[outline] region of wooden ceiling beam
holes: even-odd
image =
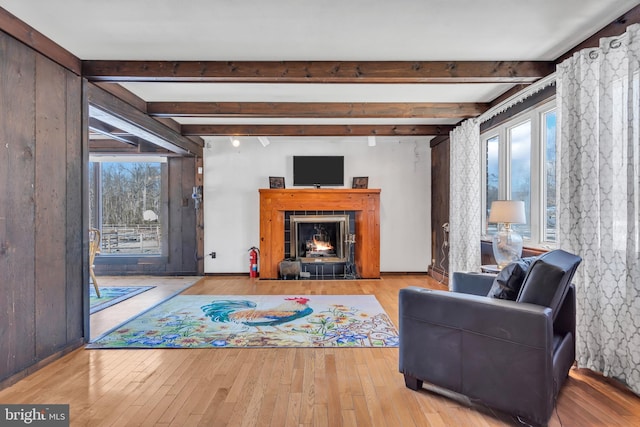
[[[90,139],[89,142],[89,151],[91,154],[98,153],[124,153],[129,154],[138,152],[138,147],[133,145],[116,140],[112,139]]]
[[[123,101],[129,104],[137,109],[146,113],[146,101],[141,98],[130,91],[121,85],[116,83],[103,83],[97,82],[93,84],[108,92]]]
[[[550,61],[279,61],[236,61],[232,62],[218,61],[140,61],[86,60],[82,63],[82,75],[93,82],[181,82],[288,83],[466,83],[531,83],[549,74],[554,71],[554,63]]]
[[[124,133],[114,127],[100,121],[93,117],[89,117],[89,130],[103,135],[107,137],[123,143],[135,146],[138,146],[139,142],[139,139],[129,134]]]
[[[152,102],[147,104],[147,113],[152,116],[159,117],[255,117],[318,118],[464,118],[475,117],[483,113],[489,108],[489,104],[479,103],[330,103],[263,102]]]
[[[455,127],[452,125],[182,125],[182,133],[186,135],[209,136],[367,136],[371,135],[378,136],[428,136],[447,135]]]
[[[135,146],[112,139],[89,139],[89,150],[90,154],[99,155],[150,155],[150,154],[166,156],[170,157],[178,155],[167,150],[162,149],[142,141],[140,145]]]
[[[108,125],[149,142],[157,146],[178,154],[202,156],[202,146],[187,138],[101,88],[92,84],[87,84],[87,97],[89,105],[89,116]]]
[[[146,108],[147,103],[141,98],[131,92],[119,84],[115,83],[92,83],[96,86],[108,92],[123,101],[146,114],[147,113]],[[161,118],[159,117],[155,119],[176,132],[180,133],[180,124],[169,118]],[[197,137],[189,137],[192,141],[203,147],[204,141]]]

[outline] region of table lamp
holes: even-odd
[[[491,207],[490,214],[488,222],[501,224],[499,230],[493,237],[492,246],[495,259],[499,268],[503,268],[508,264],[521,258],[523,243],[522,236],[513,230],[511,224],[526,223],[525,209],[523,201],[506,200],[497,200],[492,202]]]

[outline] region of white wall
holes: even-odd
[[[381,272],[426,272],[431,259],[430,205],[431,195],[429,137],[377,137],[377,147],[368,147],[366,137],[317,138],[303,137],[270,137],[271,144],[264,148],[255,137],[242,137],[240,147],[233,148],[228,137],[206,137],[204,156],[204,198],[205,254],[216,251],[216,259],[205,256],[205,273],[248,273],[248,251],[251,246],[259,246],[259,188],[268,188],[268,176],[284,176],[287,189],[292,187],[292,155],[343,155],[345,159],[345,188],[350,188],[353,176],[369,176],[369,188],[381,188]]]

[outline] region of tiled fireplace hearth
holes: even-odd
[[[355,278],[355,272],[353,271],[355,250],[353,243],[355,231],[355,211],[285,211],[285,259],[300,261],[302,271],[308,277],[314,279],[336,279]]]
[[[278,279],[278,264],[284,259],[295,258],[308,267],[302,270],[314,273],[313,267],[323,266],[323,275],[333,275],[335,270],[344,271],[345,265],[350,263],[355,264],[358,275],[363,278],[379,278],[380,229],[379,216],[379,189],[302,189],[296,190],[260,189],[260,277],[264,279]],[[355,238],[355,245],[345,244],[350,236]]]

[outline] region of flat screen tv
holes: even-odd
[[[293,186],[344,186],[344,156],[293,156]]]

